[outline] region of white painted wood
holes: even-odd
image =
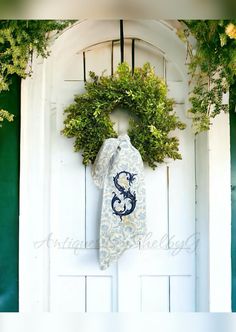
[[[144,312],[169,312],[169,277],[167,276],[142,276],[141,279],[141,311]]]
[[[62,56],[58,56],[57,62],[58,60],[57,66],[59,67],[60,65],[60,72],[57,74],[64,78],[64,80],[69,81],[74,81],[83,80],[83,55],[82,53],[78,53],[72,52],[74,53],[69,54],[69,60],[65,62]]]
[[[185,49],[172,30],[158,21],[125,21],[126,38],[135,37],[144,40],[137,43],[135,65],[142,64],[148,60],[156,64],[158,73],[168,82],[170,93],[176,100],[175,110],[188,125],[187,131],[178,132],[183,160],[164,164],[155,171],[145,168],[145,176],[147,196],[147,223],[152,235],[151,240],[145,239],[139,249],[130,250],[123,255],[118,263],[103,271],[99,270],[97,246],[93,244],[97,237],[99,222],[99,192],[93,184],[90,175],[90,167],[84,168],[81,164],[81,155],[73,152],[73,141],[60,136],[60,131],[63,127],[63,109],[73,101],[73,94],[83,92],[82,52],[85,52],[86,68],[101,72],[105,69],[111,70],[111,57],[109,53],[110,40],[119,38],[119,26],[116,21],[86,21],[79,23],[61,35],[53,44],[51,56],[47,61],[47,68],[44,73],[44,82],[50,86],[41,97],[48,107],[38,105],[38,99],[33,99],[41,82],[41,75],[27,81],[25,88],[30,87],[23,103],[23,125],[26,131],[23,135],[22,162],[22,181],[26,181],[32,195],[35,191],[33,184],[39,185],[38,195],[45,198],[29,206],[27,201],[29,197],[25,187],[21,187],[22,194],[21,213],[21,241],[20,266],[21,311],[42,310],[48,311],[58,308],[63,312],[63,305],[58,304],[59,298],[54,295],[62,289],[65,297],[70,288],[69,281],[73,279],[74,287],[83,292],[83,279],[85,283],[85,292],[84,303],[76,296],[72,297],[70,305],[73,311],[96,310],[98,303],[95,299],[100,297],[102,290],[107,294],[100,311],[140,312],[141,278],[162,278],[161,276],[191,278],[192,282],[185,290],[186,301],[178,306],[178,287],[169,288],[175,311],[183,310],[185,304],[188,310],[194,310],[195,294],[195,254],[181,247],[182,243],[195,229],[195,186],[194,139],[185,115],[186,86]],[[37,240],[45,239],[48,234],[54,234],[47,247],[46,242],[41,246],[40,263],[34,262],[35,271],[26,280],[31,286],[31,293],[27,295],[27,287],[24,277],[29,265],[29,258],[23,255],[29,250],[34,227]],[[161,308],[161,304],[155,302],[155,292],[159,286],[151,292],[145,279],[145,308]],[[26,177],[30,167],[25,161],[42,155],[42,162],[40,170],[37,163],[31,165],[30,181]],[[125,57],[130,64],[131,58],[131,41],[126,39],[125,48]],[[114,65],[119,62],[119,48],[114,44],[113,55]],[[34,290],[35,281],[39,280],[44,270],[45,276],[38,290]],[[175,235],[174,248],[166,246],[171,235]],[[38,214],[37,224],[39,228],[35,227],[34,214],[44,208],[44,215]],[[34,116],[28,115],[27,108],[34,106]],[[171,307],[170,296],[162,300]],[[102,41],[107,42],[103,45],[91,46]],[[45,221],[44,226],[38,222],[40,218]],[[43,107],[45,119],[40,118]],[[33,142],[30,150],[27,145],[29,141]],[[31,121],[36,121],[37,126],[32,127]],[[36,142],[37,134],[41,139]],[[33,249],[32,256],[37,252]]]
[[[111,275],[115,275],[116,271],[116,265],[112,266],[106,270],[100,270],[98,267],[98,259],[97,254],[98,254],[96,249],[85,249],[71,250],[61,249],[59,253],[58,252],[54,253],[55,264],[54,269],[55,267],[55,277],[62,275],[85,275],[83,276],[91,275],[102,276]]]
[[[85,276],[61,276],[55,280],[55,283],[52,288],[52,294],[53,300],[51,310],[53,312],[85,312],[85,305],[86,289]]]
[[[113,45],[113,65],[115,69],[117,66],[121,61],[120,45],[120,41],[118,40],[119,41],[115,41]],[[125,39],[124,42],[124,61],[127,62],[131,67],[132,62],[131,49],[131,40],[129,39]],[[119,25],[117,25],[117,29],[119,29]],[[117,23],[119,23],[118,21]]]
[[[103,75],[101,74],[110,75],[111,73],[111,42],[108,42],[108,43],[96,45],[96,46],[86,49],[85,55],[86,57],[86,78],[89,79],[89,71],[93,71],[98,75]]]
[[[192,296],[190,296],[192,290],[195,286],[195,277],[193,276],[171,276],[170,279],[170,285],[169,283],[170,289],[169,288],[170,294],[170,311],[173,312],[194,312],[195,310],[195,303],[193,300]]]
[[[196,228],[200,238],[198,247],[197,264],[197,281],[198,287],[206,297],[197,295],[197,305],[200,311],[223,312],[231,312],[231,260],[230,245],[231,233],[230,180],[230,151],[229,128],[229,118],[227,114],[222,114],[215,118],[211,130],[207,133],[198,135],[196,142],[197,147],[196,164],[197,188],[197,200],[196,213],[197,219]],[[202,277],[205,273],[205,278]]]
[[[163,53],[157,50],[157,48],[150,44],[146,42],[141,40],[137,40],[136,42],[135,40],[135,66],[141,67],[146,62],[150,62],[152,66],[154,66],[155,74],[163,78],[164,78],[165,75],[164,70],[165,69],[164,64],[165,58],[164,60]]]
[[[140,306],[141,289],[140,286],[140,278],[137,269],[139,261],[139,256],[141,252],[136,248],[125,252],[120,259],[118,265],[117,263],[118,269],[117,279],[118,281],[118,312],[140,312],[141,307]],[[129,268],[126,267],[129,266]]]
[[[19,236],[20,246],[19,250],[20,260],[19,268],[20,282],[19,299],[20,307],[20,311],[41,311],[48,310],[48,278],[49,274],[48,263],[49,257],[48,248],[44,246],[40,251],[38,248],[38,241],[47,237],[48,231],[48,212],[46,207],[48,207],[48,163],[47,128],[49,112],[49,107],[45,89],[46,81],[46,72],[48,69],[48,64],[40,58],[36,59],[34,56],[34,77],[28,78],[22,82],[22,94],[21,145],[20,206],[20,223]]]
[[[139,274],[158,275],[192,275],[194,271],[193,270],[193,264],[194,262],[192,257],[187,253],[183,250],[177,254],[171,250],[163,250],[151,251],[145,250],[141,251],[139,257],[137,256],[139,260],[139,264],[138,265],[137,270]]]
[[[82,242],[85,242],[85,230],[84,226],[85,222],[85,197],[84,193],[85,183],[85,170],[83,166],[77,169],[78,162],[82,163],[82,159],[80,155],[72,154],[68,154],[68,150],[72,148],[72,140],[65,141],[56,127],[56,112],[51,118],[51,131],[52,135],[51,148],[52,165],[51,172],[51,218],[52,230],[57,240],[62,241],[68,239],[76,239]],[[65,199],[66,196],[69,199]],[[72,227],[68,227],[69,224]],[[83,248],[85,244],[83,243]]]
[[[140,306],[141,290],[140,285],[140,278],[147,275],[149,278],[161,276],[192,276],[194,281],[194,259],[190,254],[183,250],[176,255],[172,250],[144,250],[132,249],[125,253],[121,258],[118,265],[118,277],[119,287],[118,292],[119,296],[118,307],[120,312],[140,312]],[[146,294],[146,301],[148,301],[148,294],[150,295],[149,300],[151,304],[154,301],[153,297],[155,292],[154,288],[153,291]],[[195,299],[192,292],[190,292],[182,295],[187,297],[193,304]],[[163,301],[169,302],[169,294]],[[194,285],[192,284],[192,290],[194,289]],[[129,295],[127,298],[127,288]]]
[[[180,144],[180,152],[182,156],[182,160],[178,160],[169,164],[169,227],[170,237],[174,237],[174,240],[184,241],[188,241],[188,238],[194,234],[195,230],[195,181],[194,140],[194,136],[191,130],[191,121],[184,116],[184,109],[183,105],[176,105],[174,109],[180,118],[187,126],[184,131],[177,131],[174,133],[179,140]]]
[[[99,246],[99,219],[101,214],[102,192],[100,189],[95,186],[94,185],[91,174],[91,167],[90,165],[86,167],[86,227],[85,231],[86,235],[86,248],[98,248]]]
[[[165,248],[168,235],[168,201],[167,174],[167,170],[166,165],[161,165],[154,171],[148,167],[145,168],[145,173],[146,199],[146,219],[148,232],[141,246],[145,249],[155,249],[159,248],[161,242]]]
[[[150,21],[140,20],[128,20],[125,25],[126,29],[126,37],[136,37],[143,40],[148,43],[158,48],[160,52],[164,55],[166,60],[173,62],[175,66],[182,76],[182,79],[186,79],[187,71],[185,64],[186,51],[184,44],[180,40],[175,33],[175,31],[171,29],[166,25],[159,21],[154,20]]]
[[[86,304],[87,308],[86,312],[112,312],[112,278],[109,276],[104,277],[98,276],[100,277],[94,276],[88,276],[86,279],[87,295],[87,299]]]
[[[102,199],[102,193],[93,183],[91,175],[91,166],[89,165],[86,169],[86,179],[85,188],[86,204],[85,209],[86,217],[85,221],[86,225],[85,227],[86,247],[89,248],[98,248],[99,235],[99,219],[101,212],[100,208]],[[89,72],[92,71],[96,72],[97,75],[111,75],[111,41],[106,43],[99,44],[85,50],[86,77],[89,81]]]
[[[167,176],[166,165],[161,165],[154,171],[146,166],[145,169],[146,201],[147,211],[147,220],[148,234],[145,240],[145,247],[152,247],[153,249],[168,235],[168,208],[167,185]],[[155,73],[162,78],[165,78],[165,60],[162,52],[147,42],[138,39],[135,43],[135,65],[141,67],[146,62],[150,62],[153,67],[154,65]]]
[[[184,87],[185,85],[183,81],[167,81],[168,87],[168,97],[172,98],[174,99],[176,104],[184,104],[185,100],[185,92]]]
[[[195,152],[196,168],[196,231],[198,240],[197,244],[196,257],[196,287],[202,292],[196,292],[196,302],[197,310],[203,312],[209,312],[209,226],[208,222],[209,218],[209,158],[208,133],[204,132],[196,136],[196,148]]]
[[[231,246],[230,242],[231,234],[231,205],[230,150],[230,139],[229,114],[221,114],[214,119],[212,128],[209,134],[209,279],[209,303],[211,312],[231,312]]]
[[[176,67],[175,63],[172,61],[165,60],[166,64],[166,76],[168,77],[168,81],[171,82],[181,82],[183,81],[183,77],[181,73]]]

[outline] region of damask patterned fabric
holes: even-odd
[[[144,168],[142,159],[138,150],[133,147],[127,134],[121,134],[116,138],[112,138],[105,140],[98,154],[92,169],[92,176],[95,183],[99,188],[103,189],[103,195],[101,211],[100,233],[99,244],[99,261],[101,269],[107,269],[111,263],[116,261],[126,249],[133,247],[137,247],[139,243],[146,231],[145,214],[146,216],[145,203],[145,191],[143,169]]]

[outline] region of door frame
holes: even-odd
[[[50,250],[46,246],[41,250],[36,250],[35,245],[39,239],[44,239],[46,234],[50,233],[49,221],[50,212],[50,117],[56,106],[51,98],[49,89],[51,78],[51,64],[57,59],[51,56],[47,59],[38,58],[34,57],[33,70],[33,75],[22,82],[22,90],[21,115],[22,119],[21,130],[21,159],[20,234],[20,311],[49,311],[50,259]],[[226,113],[215,118],[211,131],[196,136],[196,231],[201,236],[196,253],[196,305],[197,311],[226,312],[230,311],[231,302],[230,233],[231,210],[230,201],[230,156],[229,133],[229,117]],[[151,20],[128,20],[124,22],[127,37],[140,38],[161,49],[176,65],[184,77],[186,96],[186,108],[188,104],[188,80],[187,69],[185,64],[186,52],[185,46],[176,35],[175,22]],[[65,42],[71,51],[78,52],[98,42],[119,38],[119,20],[117,20],[117,33],[111,28],[115,22],[107,20],[103,21],[84,20],[77,22],[71,27],[62,32],[59,38],[52,40],[51,48],[58,53],[65,48]],[[223,197],[217,195],[216,183],[219,187]],[[222,130],[227,134],[223,137],[217,138]],[[220,248],[219,241],[225,245]],[[224,210],[224,218],[221,217]],[[28,274],[30,265],[31,270]]]

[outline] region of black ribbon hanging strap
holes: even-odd
[[[121,63],[125,62],[124,61],[124,27],[123,20],[120,20],[120,47]]]

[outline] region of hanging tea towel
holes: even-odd
[[[146,233],[146,228],[145,217],[146,213],[145,206],[145,191],[143,170],[144,168],[142,159],[139,152],[131,143],[128,134],[122,134],[115,138],[110,138],[105,140],[97,156],[92,169],[92,176],[95,183],[99,188],[103,189],[103,194],[101,212],[99,247],[99,261],[101,269],[105,269],[109,267],[111,263],[117,261],[125,250],[132,247],[138,247],[139,242]]]

